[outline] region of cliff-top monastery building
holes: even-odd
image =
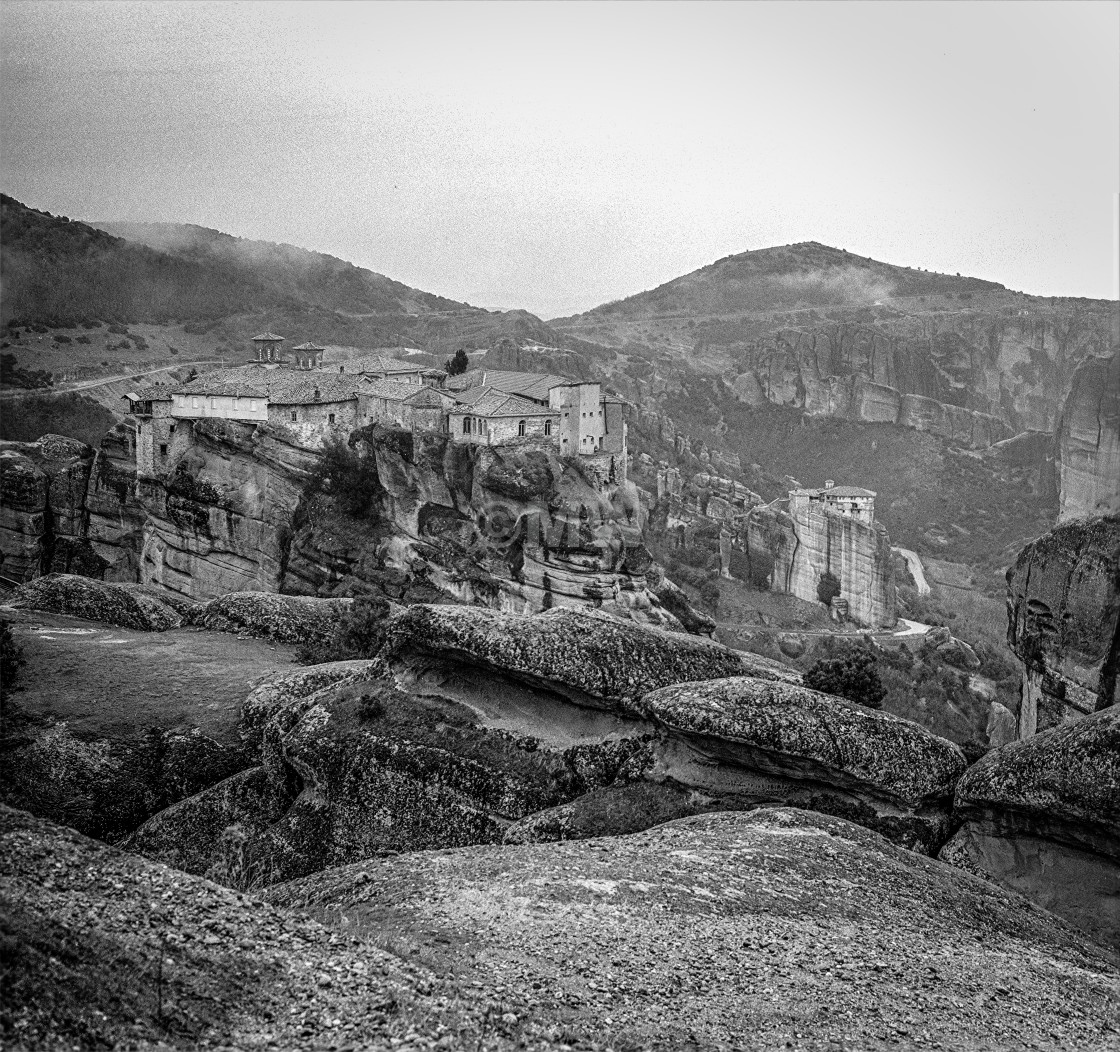
[[[166,473],[192,443],[194,421],[212,418],[280,427],[293,434],[299,444],[318,448],[333,434],[344,435],[359,427],[375,424],[448,434],[452,441],[476,445],[538,445],[564,456],[576,456],[603,481],[624,481],[627,473],[627,441],[624,400],[603,393],[598,382],[579,382],[557,375],[508,372],[470,373],[449,386],[445,372],[375,353],[332,365],[323,365],[324,348],[309,342],[294,348],[290,356],[283,348],[284,337],[267,331],[253,338],[253,352],[248,364],[206,374],[180,385],[150,385],[125,394],[135,427],[137,473],[149,477]]]

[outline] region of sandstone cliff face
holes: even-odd
[[[1080,520],[1064,523],[1026,547],[1008,573],[1008,641],[1024,666],[1018,735],[1023,738],[1114,704],[1118,701],[1117,677],[1120,655],[1120,515],[1091,520]]]
[[[531,447],[463,447],[442,436],[367,429],[355,437],[370,467],[377,495],[368,516],[358,520],[343,515],[329,496],[308,496],[307,483],[322,460],[319,452],[301,447],[284,429],[216,420],[182,423],[175,469],[162,479],[137,479],[126,427],[110,432],[98,453],[65,439],[8,449],[1,463],[6,477],[0,517],[0,550],[16,582],[56,568],[117,581],[138,581],[199,602],[243,590],[311,595],[379,594],[403,602],[451,599],[525,613],[560,605],[602,608],[623,617],[680,628],[680,621],[664,608],[645,579],[652,562],[643,544],[644,513],[633,484],[587,473],[583,465]]]
[[[963,312],[882,318],[873,324],[843,322],[810,328],[786,328],[770,333],[736,353],[745,368],[733,384],[739,397],[752,404],[768,402],[802,408],[810,414],[832,415],[858,421],[898,423],[941,435],[960,445],[979,449],[1024,430],[1053,431],[1060,411],[1059,400],[1077,364],[1088,356],[1108,352],[1109,320],[1103,312],[1049,312],[1010,316]]]
[[[1056,431],[1055,440],[1059,478],[1060,520],[1120,513],[1120,353],[1109,358],[1087,357],[1075,371]]]
[[[965,824],[941,853],[942,858],[1023,894],[1115,946],[1120,940],[1120,708],[1114,707],[991,752],[966,772],[957,785],[955,811]]]
[[[848,601],[850,619],[867,627],[893,627],[897,621],[897,591],[892,579],[890,538],[881,523],[868,524],[851,517],[810,506],[790,512],[761,507],[751,511],[747,524],[748,558],[761,566],[770,565],[770,586],[773,591],[791,594],[810,602],[818,601],[818,588],[824,576],[829,573],[840,583],[839,597]]]

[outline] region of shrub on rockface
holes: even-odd
[[[830,604],[832,599],[840,595],[841,591],[841,586],[839,580],[831,573],[826,571],[821,577],[817,587],[817,592],[818,600],[826,605]]]
[[[382,491],[374,457],[364,455],[336,436],[325,443],[322,458],[308,485],[310,492],[327,491],[345,515],[356,518],[364,517],[368,514],[375,499]]]
[[[846,698],[870,708],[878,709],[887,693],[880,679],[874,655],[862,648],[854,648],[839,658],[820,660],[804,672],[804,685],[821,692]]]
[[[24,662],[22,648],[16,643],[10,628],[10,624],[6,621],[0,621],[0,698],[5,695],[14,687]]]
[[[317,642],[304,644],[297,651],[296,658],[300,663],[309,665],[353,659],[367,659],[375,657],[385,642],[385,628],[390,612],[390,604],[379,596],[356,597],[349,609],[342,613],[338,620],[331,639],[327,643]]]

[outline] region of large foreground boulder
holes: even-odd
[[[506,1011],[520,1020],[563,1020],[568,1046],[637,1049],[873,1049],[904,1048],[1100,1050],[1115,1042],[1120,1026],[1117,962],[1062,921],[1027,902],[840,819],[787,808],[694,816],[628,836],[546,844],[483,846],[372,859],[270,889],[264,897],[280,906],[303,909],[347,932],[391,931],[396,945],[420,951],[447,983],[501,983]]]
[[[958,748],[911,723],[773,678],[736,677],[666,686],[683,677],[755,666],[747,656],[694,638],[567,610],[521,618],[461,607],[414,607],[390,617],[387,644],[377,659],[331,663],[282,674],[258,685],[242,707],[241,736],[258,753],[263,789],[243,793],[240,782],[217,788],[148,821],[128,842],[138,851],[198,873],[220,873],[234,839],[254,872],[282,881],[363,857],[483,843],[540,841],[634,832],[682,815],[787,802],[851,817],[918,851],[934,852],[946,839],[953,785],[965,762]]]
[[[162,596],[153,590],[111,583],[71,574],[52,573],[19,586],[8,600],[9,604],[18,609],[29,609],[64,614],[136,630],[161,632],[184,624],[184,608],[182,603]]]
[[[941,853],[942,858],[1023,894],[1116,946],[1120,944],[1120,708],[1112,707],[1097,714],[991,752],[966,772],[956,787],[956,811],[964,825]]]
[[[707,788],[709,792],[737,799],[742,807],[752,803],[785,802],[847,817],[884,833],[898,842],[926,852],[936,851],[948,834],[954,786],[967,765],[960,748],[911,721],[801,686],[741,677],[663,687],[644,696],[639,704],[648,719],[681,745],[665,753],[663,774],[681,784]]]
[[[700,638],[621,621],[599,612],[561,607],[528,618],[484,609],[420,604],[409,608],[391,620],[385,657],[398,663],[435,658],[491,671],[531,685],[540,686],[579,705],[636,714],[634,704],[644,693],[674,683],[746,674],[774,681],[800,682],[800,676],[779,663]]]

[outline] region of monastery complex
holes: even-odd
[[[480,445],[541,445],[563,456],[578,456],[604,481],[624,481],[627,475],[627,441],[624,400],[603,393],[598,382],[577,382],[559,375],[475,370],[450,379],[445,371],[374,353],[327,366],[323,360],[324,348],[308,342],[285,352],[284,337],[266,331],[253,339],[253,352],[247,364],[202,375],[184,384],[146,386],[125,394],[134,423],[137,474],[152,477],[164,474],[193,442],[193,421],[212,418],[284,428],[302,445],[318,449],[332,435],[342,436],[369,424],[448,434],[452,441]]]

